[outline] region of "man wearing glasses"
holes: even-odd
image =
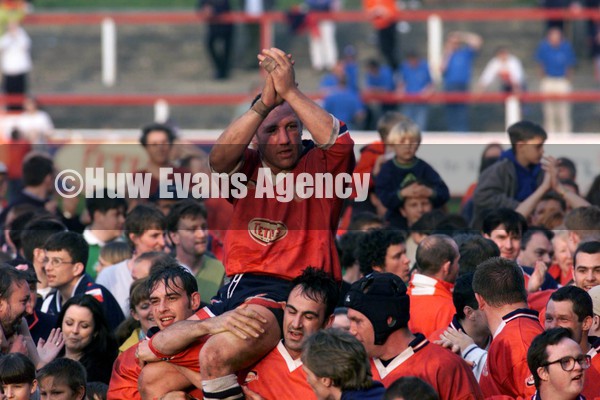
[[[570,331],[565,328],[552,328],[537,336],[532,342],[527,354],[527,362],[535,383],[536,392],[530,399],[535,400],[551,400],[555,399],[569,400],[586,399],[580,393],[584,390],[585,372],[590,366],[591,356],[584,354],[578,343],[572,339]]]
[[[545,318],[545,329],[549,330],[553,328],[560,327],[568,329],[573,340],[579,343],[582,350],[588,355],[592,356],[596,354],[596,349],[590,344],[589,333],[593,323],[593,303],[589,294],[584,290],[575,286],[565,286],[552,293],[546,307]],[[583,393],[587,398],[596,398],[600,393],[600,373],[595,367],[586,372],[586,378],[584,386]]]
[[[111,330],[115,329],[124,320],[124,316],[118,303],[113,296],[104,286],[94,283],[89,275],[84,272],[88,257],[88,245],[82,235],[74,232],[58,232],[49,237],[44,246],[46,254],[45,268],[48,286],[54,289],[44,300],[41,311],[51,315],[58,315],[64,303],[73,296],[87,294],[92,296],[101,303]]]

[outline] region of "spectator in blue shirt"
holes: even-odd
[[[349,129],[362,129],[362,125],[365,117],[365,109],[358,93],[351,90],[346,86],[345,76],[339,78],[338,85],[330,90],[323,100],[323,108],[328,112],[333,115],[341,121],[345,122]]]
[[[445,44],[442,65],[442,72],[444,83],[444,90],[447,92],[468,92],[470,83],[473,63],[478,51],[483,43],[482,39],[479,35],[469,32],[451,32]],[[466,104],[462,103],[449,103],[446,108],[447,114],[447,129],[450,131],[461,132],[465,132],[469,131],[468,116],[468,109]]]
[[[424,59],[420,58],[418,53],[415,50],[408,52],[406,61],[401,64],[400,71],[402,82],[401,90],[406,94],[413,95],[420,95],[425,96],[431,93],[433,89],[433,84],[429,69],[429,65]],[[429,105],[426,103],[414,103],[406,102],[403,106],[402,110],[403,114],[415,122],[423,132],[426,129]]]
[[[572,88],[570,80],[570,76],[576,61],[574,52],[570,43],[563,38],[562,31],[558,28],[552,28],[548,30],[546,37],[540,44],[537,49],[536,58],[541,70],[540,92],[544,94],[567,94],[571,92]],[[572,131],[572,125],[570,105],[569,101],[547,101],[543,103],[544,125],[547,132],[552,133],[567,133]]]
[[[386,92],[391,93],[395,92],[396,86],[393,75],[393,71],[387,64],[382,64],[376,59],[373,58],[368,60],[366,64],[365,85],[366,89],[372,92]],[[380,103],[378,109],[379,115],[383,115],[385,112],[392,111],[396,111],[397,105],[396,103]],[[376,115],[373,119],[377,119]]]

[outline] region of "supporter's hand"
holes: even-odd
[[[265,331],[263,327],[267,320],[258,313],[251,309],[247,309],[247,305],[243,304],[235,309],[218,316],[203,321],[209,329],[209,334],[212,335],[227,331],[232,333],[241,339],[245,340],[250,337],[259,338]]]
[[[442,339],[447,340],[459,347],[460,351],[464,351],[468,347],[473,344],[474,344],[474,340],[464,332],[455,329],[450,326],[441,336]]]
[[[377,176],[379,173],[383,164],[388,161],[385,154],[378,156],[378,158],[377,158],[373,168],[372,173],[373,176]]]
[[[550,190],[554,187],[553,185],[554,181],[557,181],[557,170],[555,167],[556,162],[554,158],[550,157],[544,157],[541,162],[541,167],[544,172],[544,177],[542,182],[540,186],[546,190]]]
[[[264,400],[264,398],[257,393],[251,390],[246,386],[242,386],[242,389],[247,400]]]
[[[149,340],[141,340],[138,344],[136,351],[136,357],[140,363],[140,367],[141,366],[146,363],[151,362],[156,362],[160,359],[150,350],[149,345]]]
[[[452,352],[460,355],[460,347],[457,345],[446,339],[440,338],[440,339],[434,342],[434,343],[439,345],[452,351]]]
[[[264,62],[269,64],[270,73],[269,74],[273,81],[276,93],[285,99],[288,94],[297,89],[297,86],[295,80],[294,62],[290,55],[277,48],[273,48],[269,49],[263,49],[261,54],[257,55],[262,64]],[[270,57],[273,61],[269,61]]]
[[[433,196],[433,192],[434,193],[432,189],[424,185],[420,184],[412,185],[417,187],[416,188],[417,196],[421,197],[425,197],[429,198]]]
[[[536,261],[535,265],[534,270],[529,280],[527,289],[529,293],[537,292],[541,287],[544,281],[547,270],[547,265],[542,261]]]
[[[37,349],[40,360],[40,364],[45,365],[54,360],[64,345],[64,338],[62,332],[60,328],[55,328],[57,329],[52,329],[47,339],[40,338],[37,345]]]

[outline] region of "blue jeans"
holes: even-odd
[[[466,132],[470,131],[468,119],[468,105],[465,103],[448,103],[446,106],[446,112],[447,130],[453,132]],[[466,93],[468,90],[468,83],[447,83],[443,86],[446,92],[461,92]]]
[[[409,118],[417,124],[422,131],[426,130],[427,125],[428,111],[429,106],[427,104],[419,103],[407,103],[403,105],[402,111],[405,116]]]

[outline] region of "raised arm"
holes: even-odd
[[[275,91],[272,77],[268,75],[265,80],[263,90],[260,99],[247,111],[241,116],[230,124],[218,138],[209,155],[209,161],[212,169],[217,172],[222,173],[228,173],[232,172],[242,159],[245,150],[251,141],[258,128],[271,110],[282,102],[282,100]]]

